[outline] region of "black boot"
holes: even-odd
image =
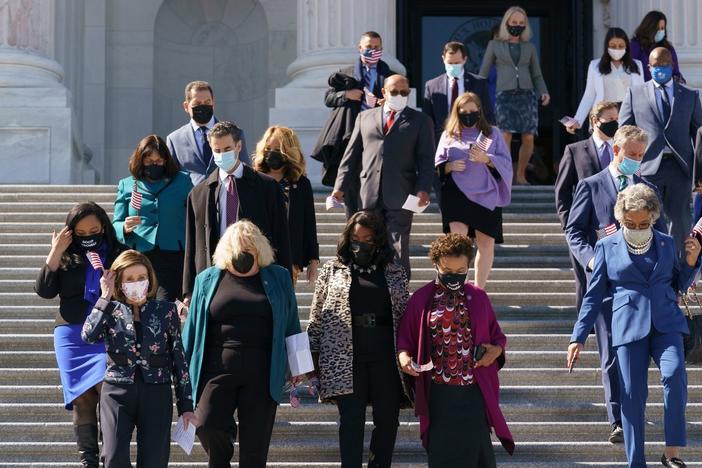
[[[80,457],[81,468],[99,468],[98,430],[96,425],[92,424],[84,424],[82,425],[74,426],[75,434]]]

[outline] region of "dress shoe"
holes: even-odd
[[[661,461],[662,465],[671,468],[686,468],[686,464],[679,458],[675,457],[671,458],[667,458],[664,453],[664,455],[662,455]]]
[[[611,431],[609,436],[608,441],[613,444],[618,443],[624,443],[624,439],[623,430],[620,422],[614,422],[611,427]]]

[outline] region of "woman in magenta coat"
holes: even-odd
[[[496,466],[490,435],[492,428],[507,452],[513,454],[514,441],[499,406],[499,383],[497,372],[504,365],[506,338],[500,328],[487,295],[482,289],[465,282],[472,249],[471,240],[462,234],[453,233],[441,237],[432,243],[429,256],[437,270],[437,279],[416,291],[411,298],[400,324],[397,340],[398,358],[403,372],[413,377],[415,413],[419,418],[422,443],[428,453],[428,467],[462,467],[489,468]]]

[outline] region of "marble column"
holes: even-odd
[[[379,33],[383,40],[383,59],[394,71],[405,74],[405,67],[396,59],[396,33],[395,0],[297,0],[297,59],[288,66],[287,73],[291,80],[288,84],[275,90],[275,105],[269,112],[269,123],[290,126],[298,133],[305,155],[309,154],[330,111],[322,102],[329,75],[343,67],[351,65],[358,57],[357,45],[361,34],[366,31],[373,30]],[[313,183],[319,183],[320,164],[308,158],[308,173]]]
[[[0,0],[0,157],[3,161],[3,169],[0,173],[0,183],[69,183],[81,178],[80,162],[74,155],[77,146],[74,134],[70,94],[63,84],[63,68],[53,59],[55,8],[55,0]]]

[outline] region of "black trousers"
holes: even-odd
[[[371,403],[374,427],[371,438],[368,467],[390,467],[399,423],[400,397],[402,390],[395,358],[392,353],[385,353],[371,360],[353,358],[353,393],[335,398],[340,416],[340,426],[339,431],[341,468],[360,468],[362,464],[367,403]]]
[[[165,292],[164,300],[173,301],[182,296],[182,283],[184,263],[184,252],[180,251],[164,251],[156,247],[155,249],[145,253],[153,265],[159,285]]]
[[[103,441],[104,468],[131,468],[130,453],[130,443],[135,426],[137,430],[137,468],[167,468],[170,450],[170,437],[173,405],[171,387],[170,383],[156,384],[144,383],[141,373],[137,370],[134,384],[115,384],[104,382],[101,390],[100,412]]]
[[[231,354],[226,364],[219,367],[216,361],[222,357],[216,355],[206,358],[206,371],[203,375],[199,400],[196,412],[201,424],[196,433],[209,457],[208,468],[229,468],[234,451],[234,441],[237,436],[237,426],[233,419],[234,411],[238,414],[239,468],[262,468],[266,466],[267,458],[277,407],[276,401],[271,398],[269,386],[270,362],[270,350],[255,348],[242,348]]]

